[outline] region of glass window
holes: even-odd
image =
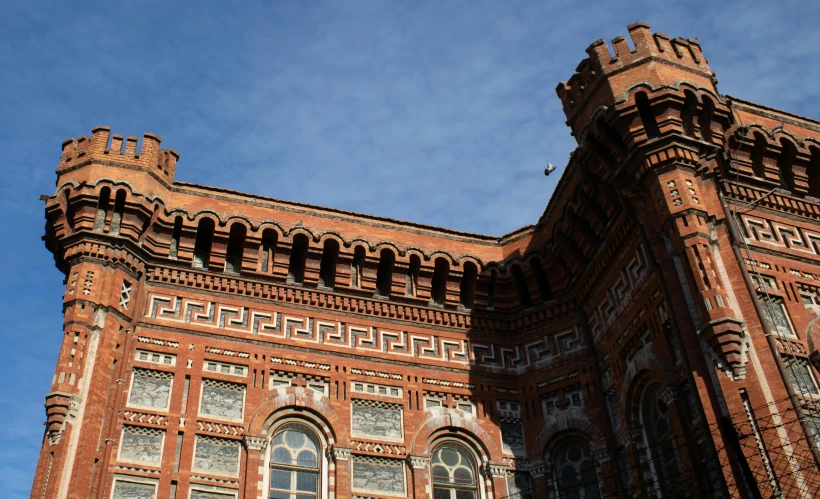
[[[573,439],[561,445],[556,449],[553,465],[556,475],[555,480],[557,484],[560,498],[573,499],[599,499],[600,493],[594,463],[592,459],[589,446],[581,440]]]
[[[271,446],[270,499],[314,499],[318,497],[319,491],[319,474],[320,458],[319,445],[314,433],[304,425],[297,423],[288,423],[280,428],[274,435]]]
[[[470,453],[463,445],[453,442],[448,442],[441,445],[434,450],[431,461],[432,471],[433,493],[434,499],[474,499],[478,497],[477,490],[477,476],[475,462]]]
[[[653,463],[657,468],[657,472],[661,481],[661,488],[665,495],[672,497],[688,497],[686,478],[683,474],[675,431],[674,418],[672,411],[659,395],[659,388],[657,385],[647,390],[643,403],[643,423]]]

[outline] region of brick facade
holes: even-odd
[[[820,418],[816,319],[820,313],[820,123],[717,93],[715,78],[696,40],[670,39],[639,22],[628,28],[634,50],[623,37],[593,43],[574,75],[556,89],[578,144],[543,215],[536,223],[501,237],[483,236],[174,181],[178,152],[162,148],[156,135],[123,138],[104,127],[63,143],[55,194],[46,200],[46,244],[66,278],[62,346],[46,407],[46,427],[31,497],[45,498],[268,498],[280,453],[301,449],[290,467],[317,479],[319,498],[432,497],[434,488],[461,490],[459,497],[772,497],[817,496]]]

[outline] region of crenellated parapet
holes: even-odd
[[[159,178],[166,182],[173,182],[176,165],[179,155],[174,149],[160,149],[162,138],[152,133],[144,133],[141,145],[138,149],[138,137],[134,136],[124,137],[118,134],[111,134],[110,128],[105,126],[99,126],[92,129],[91,138],[84,135],[77,138],[70,138],[63,141],[62,152],[57,170],[58,175],[67,170],[77,168],[95,162],[110,162],[133,167],[137,167],[153,173]]]
[[[652,89],[683,82],[715,91],[716,81],[698,42],[694,40],[679,38],[670,39],[667,35],[651,32],[648,24],[639,22],[628,26],[629,33],[634,49],[630,47],[623,35],[612,40],[614,55],[603,40],[598,40],[587,48],[588,59],[583,59],[570,79],[558,85],[556,91],[561,101],[570,126],[577,138],[580,131],[598,109],[626,99],[631,88],[640,83]]]

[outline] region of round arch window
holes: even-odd
[[[319,497],[319,484],[321,455],[319,442],[314,432],[304,424],[296,423],[287,423],[279,428],[274,434],[270,447],[270,499],[314,499]]]
[[[476,462],[470,451],[463,445],[452,441],[448,441],[436,447],[433,452],[431,461],[433,490],[433,499],[478,499],[478,480]]]
[[[595,467],[588,444],[575,438],[560,445],[556,450],[553,461],[559,497],[563,499],[598,499],[600,495]]]

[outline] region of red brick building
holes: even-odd
[[[501,237],[484,236],[174,181],[178,152],[160,148],[159,136],[123,137],[104,127],[63,143],[55,194],[46,200],[46,244],[66,278],[62,347],[46,404],[47,423],[31,497],[245,499],[274,498],[737,497],[816,497],[819,488],[820,420],[816,318],[820,312],[820,122],[722,95],[697,41],[667,37],[640,23],[628,27],[631,40],[595,41],[573,76],[556,88],[577,146],[543,215],[533,224]]]

